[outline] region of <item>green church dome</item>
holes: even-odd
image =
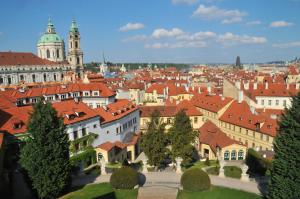
[[[60,42],[64,41],[60,38],[60,36],[55,33],[44,33],[46,34],[42,34],[44,35],[39,39],[38,44],[45,43],[51,43]]]

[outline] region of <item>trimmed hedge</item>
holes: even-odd
[[[249,167],[249,172],[251,173],[255,173],[261,175],[265,175],[267,170],[269,170],[271,167],[272,163],[271,161],[266,159],[262,157],[262,155],[257,152],[253,149],[248,149],[247,155],[246,158],[246,163]]]
[[[96,151],[93,149],[88,149],[83,152],[78,154],[71,157],[70,158],[70,162],[72,166],[78,166],[82,161],[84,168],[85,168],[92,164],[96,163]]]
[[[198,168],[193,168],[186,170],[183,174],[181,178],[181,185],[182,185],[184,190],[191,191],[202,191],[207,190],[210,188],[211,184],[210,179],[207,173],[202,170]]]
[[[139,179],[137,171],[130,167],[123,167],[115,171],[114,172],[111,176],[110,179],[110,183],[113,188],[118,189],[133,189],[138,183],[138,179]]]

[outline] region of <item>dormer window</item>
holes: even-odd
[[[84,94],[84,96],[89,96],[89,92],[87,91],[85,91]]]
[[[93,96],[99,96],[99,91],[93,91]]]
[[[22,125],[22,123],[20,122],[16,123],[13,124],[13,129],[21,129]]]

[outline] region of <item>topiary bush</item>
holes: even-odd
[[[207,190],[210,188],[211,184],[210,179],[207,173],[202,170],[198,168],[193,168],[186,170],[183,174],[181,178],[181,185],[182,185],[184,190],[191,191],[200,191]]]
[[[111,176],[110,179],[110,183],[113,188],[118,189],[133,189],[138,183],[138,172],[132,168],[130,167],[122,167],[114,172]]]

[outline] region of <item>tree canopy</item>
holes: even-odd
[[[160,115],[158,111],[154,111],[151,115],[151,120],[148,124],[147,132],[146,133],[142,135],[141,144],[141,146],[144,152],[148,158],[148,163],[157,167],[158,167],[162,166],[165,159],[168,151],[166,147],[167,143],[167,137],[165,133],[165,124],[160,121]]]
[[[274,150],[275,154],[272,166],[271,173],[271,180],[270,178],[268,197],[270,199],[293,199],[300,198],[300,155],[299,157],[300,151],[300,92],[294,99],[293,97],[292,106],[288,109],[286,109],[286,113],[282,116],[279,126],[278,133],[274,141]]]
[[[193,155],[195,151],[194,146],[193,148],[192,142],[193,144],[197,135],[197,134],[193,129],[189,118],[183,109],[176,114],[175,119],[172,126],[169,130],[169,138],[172,149],[171,150],[172,158],[174,159],[178,157],[179,157],[183,158],[183,164],[188,164],[192,162],[193,160]]]
[[[65,127],[62,118],[58,117],[56,110],[52,107],[50,103],[46,103],[39,101],[34,107],[33,113],[31,114],[27,129],[30,137],[25,145],[21,150],[20,162],[23,168],[27,171],[28,175],[32,182],[32,186],[37,192],[39,198],[57,198],[69,184],[70,180],[69,146],[68,135],[65,131]]]

